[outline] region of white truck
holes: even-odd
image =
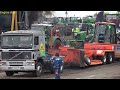
[[[35,76],[41,76],[42,72],[43,72],[44,62],[44,57],[46,57],[45,48],[45,34],[44,29],[43,31],[41,26],[41,30],[25,30],[11,31],[5,32],[1,34],[1,50],[0,55],[1,53],[0,66],[1,70],[5,72],[7,76],[11,76],[15,73],[22,72],[33,72]]]

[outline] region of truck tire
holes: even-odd
[[[85,59],[84,54],[84,50],[80,50],[80,67],[83,68],[85,67]]]
[[[112,53],[111,53],[108,54],[108,59],[107,63],[110,64],[115,60],[113,60],[114,58]]]
[[[84,61],[89,67],[91,65],[91,61],[90,61],[89,57],[84,57]]]
[[[43,66],[39,61],[36,65],[36,77],[40,77],[42,75],[43,71]]]
[[[9,76],[13,76],[14,74],[14,72],[12,71],[5,71],[6,75]]]
[[[105,55],[101,57],[102,64],[105,65],[107,62],[107,55],[105,53]]]

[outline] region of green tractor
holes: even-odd
[[[88,16],[83,18],[83,23],[87,24],[88,26],[86,40],[86,42],[92,42],[93,41],[94,33],[94,29],[95,23],[94,25],[95,21],[95,17],[91,16]]]
[[[72,33],[74,33],[74,39],[73,40],[69,40],[69,45],[72,46],[79,48],[78,46],[82,46],[80,45],[79,45],[82,41],[82,45],[86,42],[92,42],[93,41],[94,33],[94,26],[95,18],[90,16],[88,17],[84,17],[82,23],[80,23],[73,28],[73,31],[76,31]],[[79,44],[76,44],[77,43]]]
[[[82,43],[85,43],[85,42],[92,42],[94,36],[94,26],[92,24],[88,24],[88,23],[80,23],[79,26],[75,27],[75,30],[79,29],[77,32],[73,32],[73,36],[74,38],[72,40],[69,40],[69,45],[77,48],[79,48],[79,46],[81,46],[81,45],[79,45],[82,42]],[[76,44],[77,42],[78,44]],[[79,43],[80,42],[80,43]]]
[[[76,42],[76,41],[79,42],[86,42],[88,38],[89,41],[90,41],[89,39],[91,39],[93,35],[94,29],[93,29],[94,27],[92,22],[92,25],[90,21],[90,23],[88,22],[82,23],[81,18],[75,17],[68,17],[66,18],[62,17],[61,17],[54,18],[54,21],[56,21],[56,26],[55,24],[52,28],[52,43],[53,47],[57,47],[55,46],[57,45],[59,46],[65,44],[63,45],[67,45],[74,46],[75,48]],[[57,41],[57,44],[55,44],[54,41],[56,41],[56,38],[54,32],[56,32],[56,30],[59,30],[60,34],[60,36],[58,36]],[[80,29],[80,32],[72,32],[72,29],[77,29],[75,28]],[[49,44],[50,43],[48,39],[47,41],[47,37],[46,40]],[[49,38],[49,35],[46,36]]]

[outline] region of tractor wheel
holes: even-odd
[[[109,53],[108,55],[108,59],[107,63],[110,64],[114,61],[114,58],[112,53]]]
[[[57,49],[61,46],[61,41],[58,39],[55,40],[54,48]]]
[[[89,57],[84,57],[84,61],[89,67],[91,65],[91,61],[90,61]]]
[[[105,65],[107,62],[107,55],[105,53],[105,55],[101,57],[102,64]]]

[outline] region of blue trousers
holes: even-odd
[[[54,68],[54,71],[55,79],[60,79],[60,68]],[[58,70],[58,71],[57,72],[57,70]],[[57,73],[58,73],[58,74],[57,75]]]

